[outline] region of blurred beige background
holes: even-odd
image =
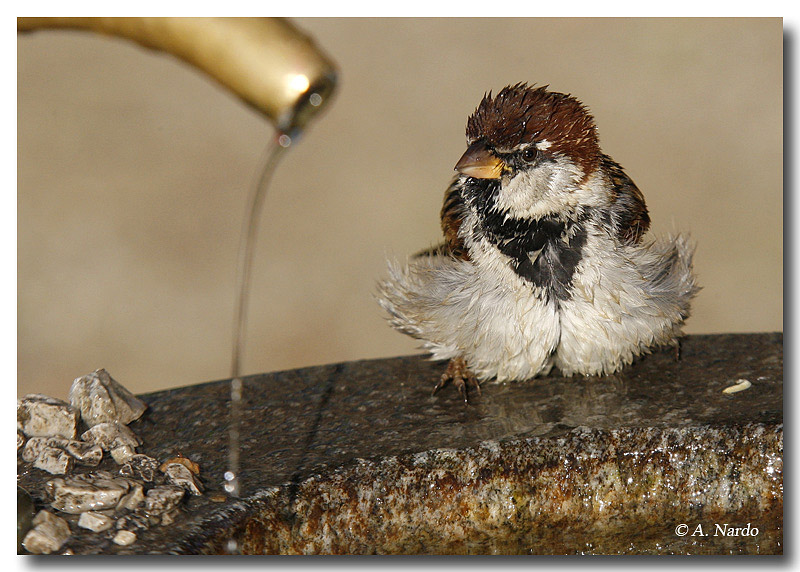
[[[284,160],[270,187],[258,242],[244,371],[253,373],[356,359],[416,353],[416,342],[388,328],[373,298],[375,282],[384,275],[386,255],[404,256],[440,240],[438,211],[454,165],[464,149],[464,123],[485,92],[524,80],[578,96],[595,114],[603,149],[621,163],[646,196],[656,233],[687,229],[697,239],[696,270],[703,287],[685,331],[689,333],[782,331],[782,23],[780,19],[299,19],[294,22],[313,36],[340,65],[341,81],[336,101]],[[66,30],[18,36],[18,394],[41,392],[64,398],[73,378],[103,366],[135,393],[225,378],[229,373],[237,243],[247,196],[272,129],[267,121],[212,81],[174,59],[127,42]]]

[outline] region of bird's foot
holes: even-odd
[[[460,358],[451,359],[444,374],[442,374],[441,379],[434,388],[432,395],[436,395],[437,391],[445,386],[451,381],[458,390],[464,400],[465,404],[469,404],[468,389],[468,385],[473,385],[478,395],[481,395],[480,384],[476,377],[470,370],[464,358]]]

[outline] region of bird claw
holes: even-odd
[[[480,384],[475,375],[470,371],[466,362],[463,358],[453,358],[449,363],[447,368],[434,388],[432,395],[436,394],[438,390],[445,387],[451,380],[464,400],[465,405],[469,405],[469,392],[468,385],[473,385],[479,397],[481,394]]]

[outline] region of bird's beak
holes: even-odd
[[[491,152],[482,141],[476,141],[468,148],[455,166],[455,170],[464,175],[471,177],[485,179],[496,179],[501,177],[504,167],[504,162]]]

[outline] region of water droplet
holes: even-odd
[[[285,134],[281,134],[278,138],[278,143],[281,147],[286,148],[288,148],[292,143],[292,138]]]
[[[312,93],[309,97],[309,103],[313,106],[317,107],[321,105],[323,100],[322,96],[320,94],[316,93]]]

